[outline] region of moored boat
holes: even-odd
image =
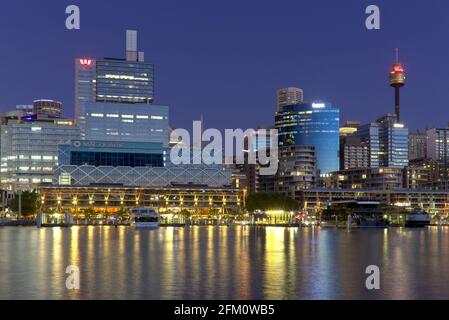
[[[426,227],[430,226],[431,219],[429,214],[423,211],[417,210],[413,211],[413,212],[406,214],[405,221],[405,227],[412,228],[422,227]]]
[[[150,229],[158,228],[160,223],[160,217],[157,212],[154,208],[133,208],[132,211],[133,223],[136,228],[152,228]]]

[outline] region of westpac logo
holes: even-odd
[[[263,129],[259,130],[249,129],[245,131],[241,129],[225,129],[225,134],[223,139],[222,132],[217,129],[208,129],[203,132],[202,121],[193,121],[193,141],[188,130],[182,129],[177,129],[172,132],[170,139],[177,144],[171,149],[170,156],[170,160],[174,165],[189,164],[201,164],[210,165],[217,164],[222,165],[245,164],[260,165],[260,175],[275,175],[278,170],[278,130],[267,130]]]

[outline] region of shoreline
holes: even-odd
[[[253,225],[249,224],[245,225],[237,224],[223,224],[219,225],[215,224],[165,224],[158,227],[161,228],[176,228],[199,227],[229,227],[227,228],[236,227],[246,227],[269,228],[285,228],[308,229],[312,228],[333,229],[359,229],[363,230],[380,229],[394,229],[398,228],[415,229],[425,229],[426,227],[419,228],[419,227],[390,226],[386,227],[362,227],[354,226],[350,228],[346,226],[315,225],[311,226],[290,225],[279,224],[279,225],[272,224],[266,225]],[[79,224],[71,225],[62,224],[58,225],[42,225],[39,229],[63,228],[66,229],[74,227],[86,227],[109,228],[116,228],[123,227],[132,229],[136,229],[133,226],[124,224],[120,225],[96,224]],[[0,223],[0,229],[4,227],[29,228],[37,228],[36,223]],[[449,225],[432,224],[428,227],[440,227],[444,228],[449,227]],[[143,230],[146,228],[140,228]]]

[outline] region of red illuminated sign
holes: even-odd
[[[88,59],[80,59],[80,64],[83,66],[91,66],[92,64],[92,60]]]
[[[403,67],[399,65],[397,65],[393,66],[392,74],[393,73],[404,73],[404,69]]]

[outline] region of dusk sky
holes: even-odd
[[[407,71],[407,83],[402,92],[402,117],[407,126],[412,130],[446,126],[449,120],[449,37],[449,2],[445,0],[411,1],[401,0],[348,0],[238,1],[194,0],[188,1],[154,0],[74,0],[70,1],[54,0],[29,1],[1,1],[0,8],[0,89],[0,111],[13,109],[16,104],[30,104],[39,97],[60,100],[64,103],[66,116],[73,117],[74,95],[74,58],[124,57],[126,28],[139,30],[139,49],[146,53],[146,61],[153,62],[156,68],[156,103],[170,106],[171,124],[177,127],[191,128],[192,122],[203,114],[208,127],[225,128],[248,128],[273,123],[275,107],[275,90],[280,87],[295,86],[304,88],[306,100],[320,98],[330,101],[340,108],[342,121],[351,120],[371,121],[383,114],[394,110],[393,89],[388,86],[388,72],[395,58],[394,49],[400,47],[400,59]],[[81,31],[70,31],[65,28],[65,7],[71,4],[79,5],[81,10]],[[372,3],[381,8],[381,31],[368,31],[365,27],[365,8]]]

